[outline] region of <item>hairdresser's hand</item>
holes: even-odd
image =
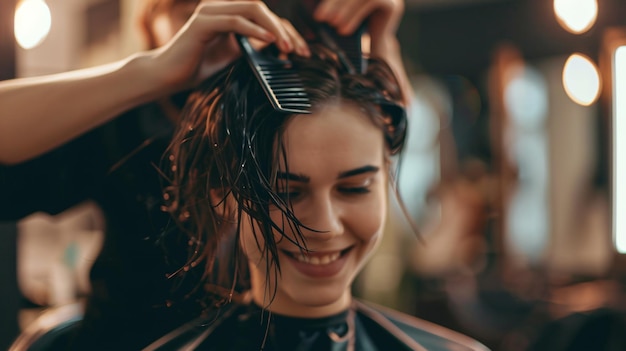
[[[291,24],[272,13],[262,1],[205,1],[200,3],[191,17],[170,42],[160,48],[155,50],[152,61],[155,66],[153,70],[158,76],[158,82],[167,86],[172,90],[184,89],[194,85],[218,71],[241,53],[234,38],[234,32],[265,43],[276,43],[279,48],[286,53],[294,51],[302,55],[306,55],[308,50],[304,41]]]
[[[364,47],[365,52],[369,49],[369,56],[384,59],[390,66],[398,79],[403,95],[405,104],[409,104],[412,94],[412,89],[403,64],[399,45],[396,35],[397,30],[405,8],[403,0],[322,0],[314,12],[314,18],[319,21],[328,23],[336,28],[340,34],[350,35],[366,20],[370,37],[370,48]]]
[[[339,33],[347,35],[353,33],[361,23],[367,21],[368,29],[372,42],[372,53],[379,48],[385,41],[395,37],[399,23],[404,11],[404,4],[403,0],[323,0],[316,9],[314,14],[314,18],[319,21],[326,22],[335,27]]]

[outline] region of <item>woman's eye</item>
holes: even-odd
[[[299,191],[291,191],[287,192],[278,192],[277,195],[285,202],[291,201],[291,202],[295,201],[300,197],[302,193]]]
[[[342,193],[349,194],[355,194],[353,195],[360,194],[365,194],[370,193],[370,191],[369,187],[346,187],[342,188],[339,188],[339,189]]]

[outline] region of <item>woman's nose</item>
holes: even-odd
[[[343,234],[344,230],[342,209],[340,204],[333,200],[331,195],[316,197],[310,207],[311,210],[308,215],[305,223],[311,230],[307,231],[307,236],[318,239],[326,240],[339,235]]]

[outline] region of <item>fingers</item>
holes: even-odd
[[[323,0],[316,8],[313,15],[316,20],[322,22],[332,23],[337,12],[342,6],[341,2],[337,0]]]
[[[301,36],[292,24],[287,19],[282,19],[283,26],[287,32],[295,46],[295,50],[297,54],[306,57],[310,57],[311,53],[305,40]]]
[[[217,32],[225,33],[228,32],[233,32],[271,42],[275,42],[280,49],[285,52],[290,52],[299,47],[304,41],[296,31],[286,26],[284,21],[268,9],[266,5],[260,1],[222,1],[218,2],[204,2],[199,5],[196,12],[198,16],[206,17],[207,26]],[[213,19],[219,19],[219,22],[211,23]]]
[[[383,26],[385,31],[394,31],[398,21],[404,10],[404,5],[402,0],[323,0],[314,13],[314,18],[319,21],[326,22],[335,27],[340,34],[346,35],[351,34],[366,20],[375,20],[376,23]]]
[[[210,29],[214,29],[215,32],[234,32],[245,36],[255,38],[267,42],[272,42],[276,41],[276,36],[261,26],[243,17],[234,15],[215,15],[211,17]]]
[[[335,27],[340,34],[348,35],[353,33],[356,29],[375,9],[379,4],[380,0],[371,0],[367,1],[357,0],[325,0],[319,5],[314,14],[314,16],[317,20],[326,22]]]
[[[353,9],[347,9],[342,11],[337,15],[336,20],[336,26],[340,34],[347,35],[352,34],[376,9],[376,3],[371,1],[361,6],[357,6]]]

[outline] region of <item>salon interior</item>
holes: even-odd
[[[494,350],[618,350],[611,345],[625,345],[626,331],[626,185],[618,181],[626,178],[626,0],[408,0],[398,36],[413,89],[407,147],[399,161],[398,184],[404,206],[392,198],[384,243],[355,282],[354,295],[393,308],[471,336]],[[96,205],[87,202],[58,215],[34,214],[20,221],[0,223],[0,349],[7,349],[16,337],[50,315],[50,311],[70,311],[90,293],[88,272],[102,242],[103,221]],[[138,0],[5,0],[0,3],[0,79],[41,75],[98,65],[125,57],[142,48],[134,19]]]

